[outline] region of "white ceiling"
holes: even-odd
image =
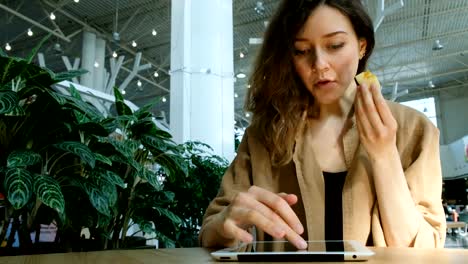
[[[404,7],[390,15],[386,16],[376,32],[376,48],[369,62],[369,68],[377,74],[388,96],[397,81],[401,90],[408,89],[409,94],[398,100],[404,100],[434,95],[441,92],[459,96],[468,94],[468,47],[468,0],[404,0]],[[86,27],[94,29],[100,34],[108,39],[108,56],[116,49],[122,54],[126,54],[126,67],[131,69],[133,54],[138,51],[143,52],[143,62],[153,64],[153,69],[140,73],[144,79],[142,88],[138,88],[134,81],[126,96],[137,104],[143,104],[157,96],[169,96],[170,82],[167,74],[170,63],[170,28],[171,0],[80,0],[78,4],[71,0],[0,0],[0,7],[8,7],[51,29],[55,29],[47,15],[53,11],[56,15],[55,23],[66,36],[70,36],[72,41],[68,42],[53,36],[43,49],[48,67],[59,70],[64,67],[59,54],[53,50],[53,44],[59,42],[63,48],[63,54],[73,57],[81,54],[81,30]],[[265,14],[257,14],[254,9],[257,1],[251,0],[233,0],[234,20],[234,44],[235,72],[244,71],[248,72],[259,46],[249,44],[249,38],[260,38],[265,30],[264,22],[268,20],[278,3],[278,0],[264,0]],[[42,30],[0,8],[0,45],[4,46],[7,41],[13,46],[13,55],[24,56],[46,33]],[[236,117],[239,125],[246,125],[242,108],[247,84],[247,78],[236,80],[235,91],[239,96],[235,99]],[[363,0],[371,15],[375,18],[379,0]],[[155,111],[164,111],[169,114],[169,102],[159,104]],[[439,40],[444,47],[440,50],[432,50],[435,40]],[[385,0],[386,7],[398,4],[402,0]],[[116,29],[120,34],[120,42],[113,41],[112,34]],[[31,39],[26,34],[28,28],[32,28],[36,33]],[[134,39],[138,42],[137,48],[133,48],[130,44]],[[158,69],[160,75],[157,79],[153,75],[154,69]],[[436,88],[429,88],[428,83],[431,79]],[[242,59],[238,56],[241,51],[247,55]],[[129,74],[124,72],[119,78],[122,80]],[[155,38],[151,33],[154,28],[158,33]]]

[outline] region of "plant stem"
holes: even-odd
[[[128,231],[130,218],[131,212],[134,210],[131,210],[131,206],[134,198],[134,194],[135,188],[140,181],[140,179],[139,177],[135,177],[134,183],[132,186],[128,200],[127,208],[122,228],[122,234],[121,241],[122,239],[122,244],[124,244],[125,239],[127,231]]]

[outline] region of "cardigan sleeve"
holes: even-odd
[[[441,201],[442,187],[442,175],[440,162],[439,145],[439,131],[427,118],[419,116],[418,112],[419,117],[410,119],[403,124],[399,124],[402,131],[398,139],[398,146],[407,183],[415,205],[416,210],[418,210],[420,218],[414,220],[419,222],[419,228],[412,244],[413,247],[422,248],[444,248],[446,232],[446,224],[445,215]],[[377,246],[386,246],[379,217],[378,208],[377,203],[373,211],[372,222],[372,229],[374,244]],[[397,211],[394,217],[398,217]]]
[[[217,197],[211,201],[204,215],[199,237],[199,245],[203,247],[202,238],[207,226],[209,226],[214,217],[230,204],[235,195],[239,192],[248,190],[251,185],[251,175],[252,169],[250,156],[249,143],[248,144],[249,138],[248,133],[249,129],[247,129],[238,148],[236,156],[223,176]],[[233,239],[232,243],[237,243]],[[208,244],[216,244],[214,240],[213,243]]]

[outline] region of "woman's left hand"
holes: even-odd
[[[370,158],[375,159],[395,153],[396,145],[396,134],[398,127],[398,125],[381,93],[379,88],[374,84],[370,86],[364,84],[359,86],[358,86],[355,103],[357,124],[361,142],[364,146]]]

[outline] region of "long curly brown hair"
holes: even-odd
[[[270,22],[264,36],[264,40],[254,66],[254,70],[250,80],[251,87],[247,93],[245,109],[253,114],[251,126],[259,135],[270,154],[270,158],[273,166],[279,166],[289,163],[292,159],[295,137],[298,131],[298,125],[301,121],[302,114],[310,109],[314,102],[314,98],[304,85],[295,70],[293,60],[295,38],[305,23],[312,11],[321,5],[327,5],[337,9],[349,18],[358,38],[363,38],[367,40],[366,55],[360,60],[357,73],[363,71],[375,45],[373,25],[360,0],[283,0]]]

